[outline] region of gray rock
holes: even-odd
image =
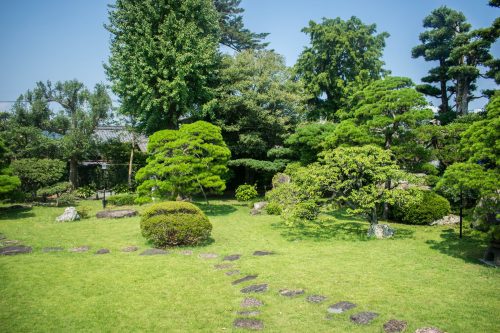
[[[97,218],[117,218],[132,217],[138,215],[138,212],[135,210],[126,209],[122,209],[120,210],[107,210],[98,212],[96,215]]]
[[[277,173],[273,178],[272,183],[273,189],[277,187],[282,184],[289,183],[291,182],[291,178],[289,175],[282,173]]]
[[[223,264],[218,264],[214,265],[214,267],[216,270],[220,270],[229,269],[233,267],[234,265],[232,264],[227,263]]]
[[[18,245],[16,246],[9,246],[0,248],[0,255],[14,255],[30,253],[32,252],[32,247],[22,245]]]
[[[270,255],[274,254],[274,252],[268,251],[256,251],[252,254],[255,256],[263,256]]]
[[[391,319],[383,325],[384,332],[389,333],[394,333],[403,332],[407,327],[407,322],[394,319]]]
[[[0,241],[1,244],[5,246],[15,245],[20,243],[20,241],[18,240],[9,240],[8,239]]]
[[[238,310],[237,315],[246,316],[250,316],[248,317],[255,316],[256,316],[260,314],[261,312],[257,310],[254,310],[250,311],[239,311]]]
[[[42,249],[42,252],[46,253],[53,252],[59,252],[64,251],[64,248],[62,247],[46,247]]]
[[[339,314],[349,310],[356,307],[356,304],[349,302],[343,301],[329,306],[327,310],[330,313]]]
[[[304,294],[306,292],[302,289],[295,290],[283,289],[279,291],[279,293],[280,295],[286,297],[293,297],[295,296]]]
[[[315,303],[320,303],[326,300],[327,298],[326,296],[318,295],[311,295],[306,298],[306,299],[308,302]]]
[[[444,333],[444,332],[437,328],[433,327],[426,327],[424,328],[420,328],[415,331],[415,333]]]
[[[242,293],[249,293],[254,292],[256,293],[263,292],[267,291],[268,287],[268,285],[266,284],[259,284],[257,285],[251,285],[242,289],[241,290]]]
[[[246,308],[251,307],[259,307],[264,305],[265,304],[261,301],[257,299],[253,298],[246,298],[242,301],[241,306],[242,307]]]
[[[139,254],[142,256],[161,255],[165,255],[169,253],[168,252],[162,249],[161,249],[151,248],[153,249],[148,249],[144,251],[141,253]]]
[[[110,253],[110,250],[105,248],[101,249],[100,249],[94,253],[98,255],[102,254],[106,254]]]
[[[139,248],[136,246],[128,246],[124,248],[123,247],[122,252],[134,252],[138,250]]]
[[[226,272],[225,271],[225,275],[231,276],[240,274],[240,271],[238,270],[231,270]]]
[[[261,211],[260,210],[252,209],[251,208],[250,214],[254,216],[256,215],[260,215],[261,213]]]
[[[241,283],[255,279],[259,276],[257,275],[248,275],[244,277],[239,279],[232,282],[232,285],[236,285]]]
[[[261,211],[259,210],[261,210],[266,207],[268,203],[266,202],[256,202],[255,204],[254,202],[253,209]]]
[[[239,254],[232,254],[234,255],[230,255],[223,258],[223,261],[235,261],[240,259],[241,255]]]
[[[86,252],[91,248],[88,246],[79,246],[81,247],[77,247],[69,249],[69,252],[81,253]]]
[[[233,322],[233,326],[236,328],[244,328],[254,330],[261,330],[265,327],[264,326],[262,321],[257,319],[243,318],[238,318]]]
[[[214,259],[218,257],[218,255],[214,253],[203,253],[199,254],[199,257],[203,259]]]
[[[80,217],[75,207],[68,207],[64,210],[63,214],[56,218],[56,222],[68,222],[78,220],[80,219]]]
[[[387,224],[371,224],[369,229],[368,232],[368,236],[370,237],[374,237],[378,239],[389,238],[393,236],[394,234],[394,229],[390,228]]]
[[[374,319],[379,316],[377,315],[379,314],[372,312],[359,312],[361,313],[354,314],[350,316],[350,320],[355,323],[358,324],[364,325],[368,324]]]
[[[445,216],[442,218],[438,220],[432,222],[429,224],[433,226],[436,225],[454,225],[459,224],[460,219],[459,216],[452,214]]]

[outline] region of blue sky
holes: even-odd
[[[107,1],[103,0],[5,0],[0,2],[0,40],[2,47],[0,54],[0,101],[14,101],[20,94],[33,87],[36,81],[77,79],[83,82],[90,88],[99,82],[107,82],[102,66],[107,60],[109,52],[109,35],[103,26],[107,21]],[[500,10],[487,6],[487,0],[320,0],[242,0],[242,6],[245,10],[244,20],[247,27],[254,32],[269,32],[270,47],[285,56],[288,65],[293,65],[301,51],[308,43],[308,37],[299,31],[311,20],[320,21],[322,17],[347,19],[352,16],[357,16],[366,24],[376,23],[379,32],[386,31],[390,34],[384,54],[385,65],[394,75],[411,77],[417,83],[432,65],[420,59],[412,59],[410,53],[412,47],[418,44],[418,34],[423,31],[421,20],[435,8],[444,5],[463,12],[474,28],[489,26],[494,19],[500,14]],[[473,103],[472,108],[482,107],[485,102],[484,98]],[[493,83],[482,81],[479,88],[494,87]],[[498,57],[500,53],[499,43],[491,50]],[[8,104],[0,102],[0,110],[5,110]]]

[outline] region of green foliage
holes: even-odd
[[[61,179],[64,174],[66,166],[65,162],[58,160],[29,158],[27,159],[20,159],[13,161],[12,166],[13,171],[20,179],[22,188],[25,192],[30,193],[34,196],[38,189],[52,185]]]
[[[121,98],[122,104],[120,112],[135,118],[146,133],[151,134],[163,128],[177,128],[180,117],[188,115],[201,108],[213,95],[210,87],[216,67],[218,54],[217,50],[219,39],[219,17],[212,0],[146,0],[138,2],[131,0],[119,0],[109,7],[109,24],[105,27],[111,34],[111,41],[109,63],[105,68],[113,90]]]
[[[178,130],[165,130],[157,132],[149,138],[148,151],[150,155],[147,161],[148,164],[137,172],[136,179],[140,184],[137,189],[138,197],[169,197],[174,198],[178,195],[185,196],[211,191],[215,193],[221,193],[225,188],[224,178],[228,170],[226,165],[230,156],[230,152],[223,140],[220,128],[204,121],[198,121],[191,124],[185,124]]]
[[[59,196],[63,193],[65,192],[69,192],[71,189],[71,183],[69,182],[58,182],[58,183],[50,185],[46,187],[37,190],[37,195],[39,196],[46,197],[54,195]]]
[[[285,220],[288,224],[293,223],[300,223],[306,221],[312,221],[316,219],[319,214],[319,209],[318,205],[315,201],[311,200],[300,202],[296,205],[292,207],[285,218]]]
[[[75,190],[74,190],[73,194],[80,198],[85,199],[89,198],[90,197],[95,194],[96,190],[95,187],[88,185],[86,186],[80,187]]]
[[[273,173],[281,171],[285,168],[286,164],[280,160],[276,161],[269,161],[250,159],[236,159],[228,162],[228,165],[234,167],[242,166],[256,171],[263,171],[269,173]]]
[[[428,224],[449,214],[451,210],[450,204],[447,199],[435,193],[428,191],[425,191],[419,196],[419,200],[394,205],[392,214],[396,220],[409,224],[417,224],[419,225]]]
[[[246,184],[242,185],[241,185],[236,189],[235,196],[238,201],[249,201],[255,199],[258,195],[258,193],[255,185],[251,185]]]
[[[276,202],[270,202],[266,205],[265,209],[268,215],[281,215],[282,211],[281,206]]]
[[[285,144],[292,150],[295,155],[303,165],[306,165],[317,161],[317,155],[322,149],[322,145],[328,135],[336,129],[336,125],[326,122],[328,123],[302,123],[294,130],[296,131],[286,139]]]
[[[337,124],[332,132],[327,134],[321,146],[325,149],[334,149],[341,146],[352,146],[372,144],[376,144],[383,145],[383,138],[376,136],[370,135],[369,131],[366,125],[358,124],[352,119],[346,119]]]
[[[203,212],[193,204],[185,202],[163,202],[150,207],[143,213],[140,225],[143,236],[153,243],[156,247],[160,247],[190,245],[197,245],[206,241],[209,239],[212,226]]]
[[[8,160],[8,151],[3,141],[0,139],[0,198],[5,197],[12,193],[21,185],[21,181],[17,176],[13,176],[10,168],[8,168],[9,161]]]
[[[118,194],[129,193],[130,191],[130,189],[127,184],[118,184],[114,186],[113,186],[112,190],[113,192]]]
[[[78,199],[74,194],[70,193],[62,193],[56,200],[56,206],[74,206]]]
[[[112,195],[105,200],[107,200],[109,204],[117,206],[132,205],[134,204],[137,197],[137,195],[128,193],[122,193],[120,194]]]
[[[81,219],[85,219],[90,217],[90,212],[91,208],[88,206],[79,206],[75,209],[77,209],[77,212]]]

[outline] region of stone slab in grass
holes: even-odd
[[[123,247],[122,252],[134,252],[138,250],[139,248],[136,246],[128,246],[124,248]]]
[[[215,264],[214,267],[216,270],[221,270],[233,268],[234,265],[232,264],[226,263],[224,264]]]
[[[94,253],[98,255],[105,254],[109,254],[110,252],[110,250],[105,248],[103,248],[98,250]]]
[[[96,217],[99,218],[117,218],[132,217],[138,215],[138,213],[136,210],[126,209],[121,209],[119,210],[107,210],[96,213]]]
[[[327,298],[326,296],[318,295],[311,295],[306,298],[306,299],[308,302],[315,303],[320,303],[326,300]]]
[[[239,254],[233,254],[231,255],[225,256],[223,259],[223,261],[235,261],[240,259],[241,257],[241,255]]]
[[[32,252],[32,247],[21,245],[16,245],[14,246],[9,246],[0,248],[0,255],[14,255],[30,253]]]
[[[378,317],[378,314],[373,312],[359,312],[361,313],[354,314],[350,316],[350,320],[355,323],[357,324],[366,325],[370,323],[371,321],[377,317]]]
[[[255,279],[259,276],[257,275],[248,275],[244,277],[239,279],[232,282],[232,285],[236,285],[241,283]]]
[[[268,284],[259,284],[255,285],[251,285],[242,289],[241,290],[242,293],[250,293],[254,292],[256,293],[263,292],[267,291],[268,287]]]
[[[218,254],[212,253],[200,253],[199,256],[201,259],[214,259],[218,257]]]
[[[1,241],[0,242],[3,246],[9,246],[18,244],[21,242],[18,240],[10,240],[6,239]]]
[[[231,270],[224,273],[227,274],[225,275],[231,276],[240,274],[240,271],[238,270]]]
[[[329,306],[327,310],[330,313],[339,314],[349,310],[356,307],[356,304],[349,302],[343,301]]]
[[[393,319],[391,319],[383,325],[384,332],[389,333],[394,333],[403,332],[407,327],[407,323],[408,322],[399,320]]]
[[[161,255],[165,255],[169,253],[166,250],[153,248],[152,249],[148,249],[144,251],[141,253],[139,254],[142,256]]]
[[[251,317],[254,316],[258,316],[261,312],[257,310],[253,310],[251,311],[239,311],[238,310],[237,315],[243,316],[247,316]]]
[[[415,331],[415,333],[442,333],[444,332],[439,329],[434,327],[427,327],[423,328],[420,328]]]
[[[279,291],[279,293],[280,295],[286,297],[292,297],[304,294],[306,292],[302,289],[295,290],[283,289]]]
[[[261,256],[272,255],[275,253],[271,251],[262,251],[258,250],[260,251],[256,251],[252,254],[255,256]]]
[[[88,246],[78,246],[80,247],[71,248],[70,247],[69,252],[80,253],[86,252],[90,250],[90,247]]]
[[[64,248],[62,247],[46,247],[42,249],[42,252],[46,253],[55,252],[59,252],[64,251]]]
[[[264,305],[265,304],[261,301],[257,299],[253,298],[246,298],[242,301],[241,306],[242,307],[246,308],[251,307],[259,307]]]
[[[239,318],[234,320],[233,325],[236,328],[242,328],[254,330],[261,330],[265,327],[262,321],[257,319],[243,318]]]
[[[187,256],[189,256],[193,254],[193,251],[191,250],[184,250],[180,251],[180,254]]]

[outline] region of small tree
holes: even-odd
[[[20,178],[23,191],[31,193],[33,198],[35,197],[38,189],[52,185],[61,179],[64,174],[66,166],[66,163],[60,160],[28,158],[29,159],[20,159],[12,162],[12,167],[15,174]]]
[[[2,198],[10,193],[20,186],[21,183],[19,178],[17,176],[13,176],[11,170],[8,166],[7,150],[3,142],[0,139],[0,198]]]
[[[148,148],[150,156],[147,161],[147,165],[138,171],[136,179],[140,184],[137,189],[140,201],[149,201],[152,196],[166,197],[187,196],[199,193],[203,194],[206,200],[206,189],[216,193],[221,193],[225,188],[225,182],[224,177],[228,170],[226,164],[230,157],[230,152],[223,140],[220,128],[204,121],[198,121],[192,124],[183,125],[179,130],[166,130],[158,131],[150,137]]]

